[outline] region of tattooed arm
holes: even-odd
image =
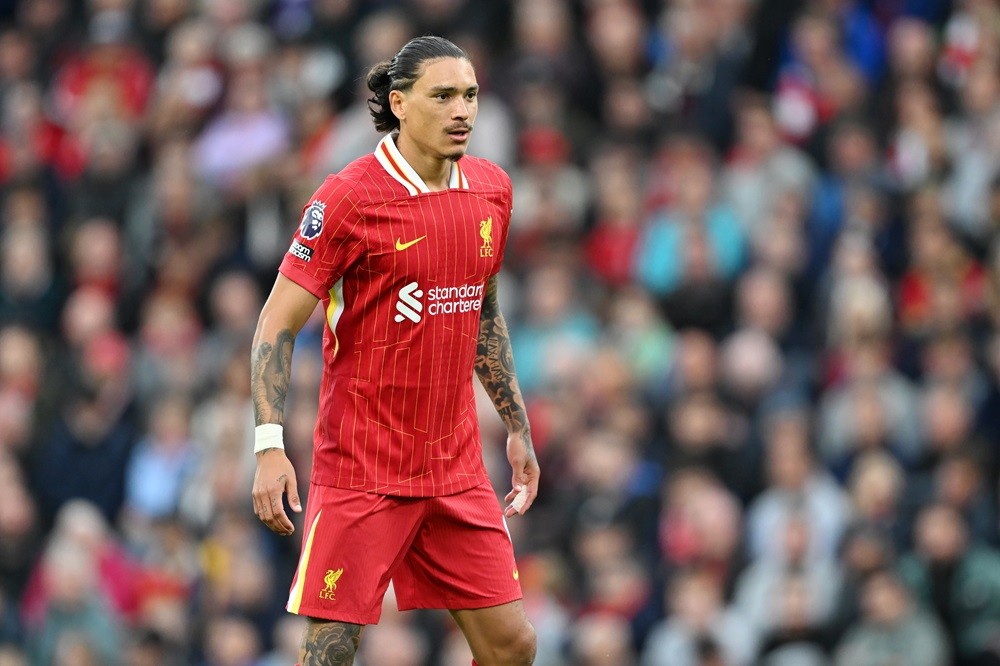
[[[290,380],[292,350],[295,337],[315,308],[318,299],[302,287],[280,274],[262,310],[254,337],[251,355],[251,389],[256,425],[283,424],[285,400]],[[283,449],[276,447],[257,451],[257,466],[252,493],[255,513],[270,529],[280,534],[289,535],[295,530],[284,509],[282,495],[287,491],[289,503],[296,512],[301,510],[294,470]]]
[[[482,306],[475,369],[481,382],[508,430],[507,453],[513,472],[512,481],[513,489],[504,500],[510,503],[505,511],[505,515],[522,514],[527,511],[537,494],[539,469],[532,443],[527,413],[518,383],[514,366],[513,354],[506,322],[500,310],[497,297],[497,276],[493,275],[487,283]],[[522,500],[517,495],[523,491]]]

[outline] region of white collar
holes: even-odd
[[[374,152],[375,157],[391,177],[404,186],[410,195],[430,192],[425,183],[399,152],[391,135],[387,134],[380,141]],[[468,189],[468,182],[456,160],[452,165],[449,181],[449,189]]]

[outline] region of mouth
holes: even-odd
[[[459,127],[457,128],[452,128],[447,131],[448,136],[451,137],[454,142],[459,143],[463,143],[467,141],[471,132],[471,127]]]

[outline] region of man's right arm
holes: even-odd
[[[256,446],[257,467],[252,494],[255,513],[271,530],[287,536],[295,530],[284,510],[282,495],[287,491],[290,506],[296,511],[301,511],[294,470],[284,451],[280,433],[284,420],[285,399],[290,381],[292,351],[295,338],[319,302],[316,296],[280,273],[261,313],[254,336],[251,357],[251,391],[258,436],[265,430],[275,445],[262,448]]]

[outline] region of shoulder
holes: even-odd
[[[309,208],[319,207],[321,210],[330,208],[342,211],[358,207],[359,199],[356,189],[356,183],[350,179],[342,177],[342,173],[328,175],[307,204]]]
[[[359,199],[364,198],[366,190],[370,190],[374,186],[378,186],[381,180],[379,175],[384,175],[384,171],[379,165],[373,153],[368,153],[352,161],[339,172],[328,178],[338,182],[338,187],[345,189],[351,189]]]
[[[460,167],[468,180],[471,189],[486,190],[500,190],[509,194],[512,189],[511,180],[508,174],[498,165],[488,160],[466,154],[459,162]]]
[[[352,208],[360,214],[369,204],[385,202],[399,195],[393,189],[393,184],[372,154],[367,154],[351,162],[337,173],[328,175],[316,191],[309,204],[319,202],[325,206],[345,211]]]

